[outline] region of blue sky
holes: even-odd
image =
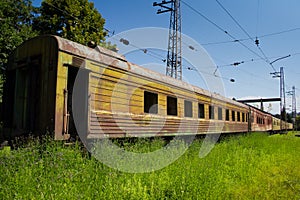
[[[220,66],[217,73],[222,77],[226,97],[240,99],[254,97],[279,97],[279,79],[273,79],[269,72],[274,72],[271,66],[264,60],[264,56],[257,46],[248,36],[259,39],[259,45],[269,62],[284,56],[291,55],[290,57],[277,61],[273,65],[277,72],[280,67],[284,67],[286,86],[286,91],[290,91],[292,86],[296,87],[296,96],[300,101],[300,70],[298,65],[300,64],[300,42],[299,38],[300,32],[300,0],[219,0],[219,2],[239,24],[247,33],[247,34],[241,29],[215,0],[203,0],[199,1],[185,0],[181,3],[182,21],[182,33],[202,45],[205,51],[209,54],[216,66]],[[151,5],[155,1],[135,0],[99,0],[94,2],[95,6],[106,20],[105,27],[116,34],[133,29],[139,28],[150,27],[169,28],[169,13],[157,15],[156,12],[158,8]],[[155,63],[163,68],[165,64],[159,58],[166,58],[166,51],[162,50],[148,49],[150,51],[145,54],[138,51],[131,52],[126,55],[129,61],[142,65],[147,65]],[[194,78],[195,72],[184,68],[183,74],[188,81],[195,85],[203,86],[199,78]],[[277,113],[279,108],[279,104],[273,103],[271,113]],[[132,38],[129,43],[138,47],[139,42]],[[214,25],[199,15],[199,13],[206,16],[210,20],[216,24]],[[233,42],[234,39],[248,39],[242,41],[243,45],[237,42]],[[236,62],[245,62],[235,67],[229,65]],[[291,97],[287,95],[287,108],[291,103]],[[146,35],[145,40],[156,40],[147,36]],[[234,83],[229,81],[230,78],[236,79]],[[190,45],[188,39],[183,45]],[[300,103],[298,103],[297,110],[300,111]],[[34,1],[35,5],[39,5],[39,1]],[[227,34],[219,28],[228,32]],[[196,64],[201,66],[201,62]],[[270,106],[265,103],[265,107]],[[167,42],[167,34],[165,37]],[[152,52],[152,56],[148,55]]]

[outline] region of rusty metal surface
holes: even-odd
[[[103,60],[103,56],[108,56],[122,61],[126,61],[125,57],[118,54],[114,52],[99,46],[98,46],[95,48],[91,48],[69,40],[56,36],[51,36],[49,37],[54,37],[57,41],[59,50],[67,52],[71,54],[79,56],[85,58],[97,61],[99,61]]]
[[[186,90],[189,90],[209,97],[215,99],[238,106],[242,108],[247,108],[247,106],[243,104],[220,95],[189,84],[185,82],[178,80],[142,67],[134,64],[127,61],[125,57],[99,46],[94,49],[88,47],[56,36],[52,36],[55,37],[58,43],[58,48],[62,51],[95,61],[100,63],[105,62],[104,64],[110,65],[130,72],[146,78],[148,79],[152,79],[158,82],[163,84],[168,85]]]
[[[221,133],[231,133],[246,132],[248,131],[248,127],[247,123],[226,122],[215,120],[212,121],[208,120],[191,119],[176,117],[167,117],[155,115],[151,116],[149,119],[145,119],[145,115],[137,115],[118,113],[113,114],[108,112],[100,112],[92,114],[90,135],[88,137],[92,138],[101,137],[117,137],[121,136],[126,137],[134,137],[157,136],[177,135],[198,134]]]
[[[252,125],[252,131],[268,131],[272,130],[273,126],[272,124],[273,120],[272,121],[272,116],[271,114],[264,111],[258,109],[254,107],[250,106],[252,122],[251,127]],[[264,120],[264,123],[258,123],[257,120],[258,117]]]
[[[195,134],[195,130],[199,134],[223,132],[246,132],[248,129],[247,123],[235,122],[227,122],[215,120],[200,120],[196,118],[189,120],[182,117],[182,108],[179,108],[179,116],[174,118],[165,115],[155,116],[155,120],[149,126],[144,113],[139,114],[143,106],[142,100],[139,100],[135,107],[130,98],[130,88],[140,84],[137,82],[154,84],[153,88],[160,94],[167,94],[175,90],[180,92],[182,98],[205,97],[211,102],[216,104],[221,103],[225,107],[229,106],[230,108],[240,112],[247,113],[248,106],[224,97],[220,95],[189,84],[185,82],[168,77],[164,75],[139,66],[132,63],[127,62],[124,57],[101,47],[94,49],[57,37],[55,37],[58,42],[58,47],[60,51],[81,57],[93,61],[95,64],[92,72],[92,76],[96,81],[97,77],[94,73],[102,67],[98,63],[102,63],[108,70],[98,77],[99,81],[101,77],[100,85],[93,85],[93,88],[97,88],[94,94],[96,98],[103,106],[98,107],[95,114],[90,118],[90,138],[98,137],[102,134],[112,137],[119,137],[142,136],[155,134],[162,135],[185,134],[182,130],[178,130],[179,126],[185,130],[193,130],[190,134]],[[122,83],[126,89],[118,91],[118,108],[119,114],[113,114],[111,109],[112,103],[116,101],[111,98],[111,90],[116,90],[115,83],[119,81],[120,73],[129,75],[123,80],[127,83]],[[131,113],[127,113],[125,107],[120,104],[130,103]],[[113,87],[102,86],[106,83]],[[102,109],[108,112],[103,115]],[[160,122],[165,120],[165,124],[161,125]],[[92,66],[87,65],[84,67],[88,68]],[[97,64],[99,69],[95,68]],[[142,95],[138,97],[142,99]]]
[[[209,104],[216,104],[224,109],[227,108],[236,112],[248,113],[248,106],[203,89],[133,64],[126,61],[125,57],[101,47],[92,48],[55,36],[47,36],[41,36],[26,42],[16,50],[11,60],[13,62],[25,61],[32,56],[38,54],[42,54],[41,67],[42,71],[39,71],[40,83],[38,88],[39,99],[36,103],[32,101],[31,104],[38,108],[37,113],[35,116],[38,121],[37,130],[46,130],[55,131],[55,139],[66,139],[69,135],[66,130],[67,119],[64,119],[68,113],[66,109],[66,102],[67,98],[64,92],[67,87],[68,73],[68,68],[64,64],[73,64],[77,67],[83,67],[89,69],[91,73],[88,87],[92,88],[96,91],[90,91],[94,99],[90,101],[96,104],[95,110],[90,110],[91,114],[91,118],[89,119],[90,137],[99,137],[100,133],[108,134],[111,137],[128,137],[140,135],[149,135],[153,134],[164,135],[173,134],[178,132],[182,134],[194,134],[194,131],[187,131],[196,129],[198,134],[207,133],[246,132],[248,129],[247,122],[238,122],[218,120],[208,120],[208,110],[206,114],[206,119],[200,120],[196,117],[198,112],[194,111],[194,118],[183,118],[183,101],[187,98],[193,101],[195,105],[195,110],[199,99],[205,103],[207,110]],[[166,113],[159,113],[159,115],[151,116],[144,114],[143,105],[143,91],[148,89],[153,90],[160,94],[159,102],[165,111],[167,106],[166,99],[166,95],[171,95],[176,92],[180,94],[178,100],[178,117],[173,117],[167,116]],[[113,103],[115,104],[119,113],[113,113],[112,109]],[[116,93],[113,98],[113,90],[117,90],[115,87],[120,87]],[[12,64],[11,70],[17,70],[16,65]],[[150,124],[149,118],[153,117]],[[188,130],[183,133],[182,130]],[[160,123],[164,120],[164,124]]]
[[[55,40],[51,37],[36,37],[25,42],[15,49],[15,51],[10,55],[7,69],[8,79],[5,84],[6,89],[4,101],[6,119],[3,125],[7,131],[7,137],[12,137],[23,134],[42,134],[48,131],[52,131],[54,114],[55,94],[55,81],[56,72],[54,66],[57,66],[57,48]]]

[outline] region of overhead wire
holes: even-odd
[[[166,62],[166,60],[159,54],[153,51],[152,51],[148,48],[143,48],[139,47],[136,45],[135,45],[130,41],[125,38],[123,38],[120,36],[114,35],[116,36],[110,38],[121,43],[123,43],[123,45],[128,45],[135,48],[137,50],[139,50],[145,54],[150,56],[154,58],[163,62]],[[119,39],[113,38],[115,37],[119,37]]]
[[[238,79],[236,82],[240,84],[241,82],[243,85],[247,85],[250,86],[254,88],[258,87],[270,90],[272,90],[275,88],[270,87],[265,84],[260,84],[260,82],[258,81],[251,82],[245,81],[242,80],[244,79]],[[271,81],[272,79],[269,80],[263,77],[248,71],[241,68],[236,68],[236,70],[240,71],[240,72],[249,76],[250,76],[255,78],[251,80],[254,80],[261,79],[263,81]],[[256,84],[258,85],[255,85]]]
[[[160,55],[145,48],[141,48],[136,45],[132,44],[133,43],[125,38],[123,38],[120,36],[114,35],[114,32],[113,32],[108,29],[104,27],[105,31],[108,33],[112,33],[113,36],[118,37],[119,37],[119,39],[113,38],[115,37],[109,37],[114,40],[122,43],[125,45],[129,45],[141,51],[150,56],[163,62],[166,62],[166,59],[163,59]],[[72,15],[66,11],[65,11],[50,3],[46,2],[45,3],[47,4],[58,10],[63,13],[66,14],[76,20],[81,23],[80,19]],[[216,75],[203,71],[200,72],[205,73],[212,76],[214,76]],[[189,67],[184,68],[190,70],[193,68]],[[188,47],[191,49],[194,47],[190,46]],[[94,29],[96,28],[94,27],[93,27]],[[224,77],[219,77],[222,78]]]
[[[277,61],[291,56],[291,54],[290,54],[287,56],[282,57],[278,58],[271,62],[262,49],[258,44],[259,44],[257,37],[256,36],[256,40],[248,34],[248,33],[238,22],[222,4],[217,0],[216,0],[217,2],[221,7],[232,19],[240,28],[248,37],[247,40],[252,40],[257,46],[260,51],[264,57],[264,60],[270,65],[274,72],[276,72],[276,70],[272,64]],[[263,35],[262,37],[264,37],[276,35],[294,31],[299,30],[300,28],[293,28],[295,29],[290,29],[288,30],[270,34]],[[245,62],[236,62],[232,64],[234,65],[232,66],[236,66]],[[216,73],[216,71],[222,66],[217,66],[216,70],[214,72],[214,76]],[[238,42],[242,40],[239,40],[235,39],[234,41],[229,41],[232,42]],[[258,77],[257,76],[252,74],[252,76]],[[218,26],[216,27],[220,28],[220,26]],[[224,42],[222,43],[226,43],[228,42]],[[262,78],[265,80],[267,79]],[[203,16],[202,13],[201,16]],[[227,30],[226,33],[228,33]],[[259,4],[259,2],[257,3]],[[259,7],[259,5],[257,6]],[[207,19],[206,17],[205,19]],[[214,22],[213,24],[215,24]],[[245,38],[244,40],[246,40]],[[210,44],[212,44],[211,42]],[[224,66],[226,66],[225,64]],[[258,13],[259,15],[259,12]],[[258,22],[257,23],[258,25]]]
[[[267,37],[271,36],[278,35],[282,34],[296,31],[300,30],[300,27],[296,27],[298,28],[294,28],[282,31],[273,33],[267,34],[260,36],[260,38]]]
[[[140,50],[146,54],[150,56],[163,62],[165,62],[165,59],[162,58],[161,55],[149,50],[150,49],[141,48],[135,45],[128,41],[129,42],[128,46],[129,45],[137,49],[138,50]],[[259,56],[260,58],[242,61],[223,65],[215,66],[213,66],[218,68],[228,66],[236,66],[240,64],[242,64],[246,62],[252,62],[258,60],[263,60],[265,59]],[[199,14],[211,23],[227,34],[233,39],[234,39],[234,42],[238,42],[240,41],[236,39],[232,36],[230,34],[215,23],[207,18],[199,12],[200,13],[196,12]],[[66,11],[63,10],[47,2],[45,2],[49,5],[53,7],[61,12],[66,14],[73,18],[79,22],[82,22],[76,17],[75,17]],[[277,33],[273,33],[261,36],[261,37],[265,37],[288,32],[299,30],[300,28],[293,28],[295,29],[291,29],[284,31],[282,31]],[[201,71],[199,72],[207,74],[211,76],[215,76],[217,75],[215,73],[211,73],[203,71]],[[112,33],[110,34],[114,35],[114,30],[113,32],[108,29],[104,27],[104,30],[108,33]],[[198,51],[194,47],[185,43],[191,50],[193,50]],[[232,79],[220,76],[217,76],[218,77],[226,80],[230,80],[231,81]],[[191,69],[193,68],[189,67],[188,67],[184,69],[192,70]],[[300,53],[295,53],[293,54],[290,55],[296,55],[300,54]],[[97,30],[96,28],[92,26],[95,30]],[[184,1],[183,2],[186,6],[186,3]],[[118,39],[112,38],[115,40],[117,40]],[[191,8],[193,7],[189,7],[193,10],[195,10]],[[119,39],[121,40],[122,38],[120,37]],[[188,7],[190,6],[188,5],[187,5]],[[298,87],[297,90],[299,90]]]
[[[235,82],[233,78],[231,78],[220,76],[214,73],[212,75],[212,73],[201,70],[196,69],[195,67],[191,67],[183,66],[183,68],[191,71],[196,71],[198,73],[200,72],[207,75],[223,79],[224,80],[229,80],[231,82]]]
[[[140,50],[146,54],[154,58],[162,61],[165,62],[165,59],[162,58],[161,55],[158,54],[154,52],[150,51],[149,50],[144,48],[140,48],[135,45],[132,45],[134,44],[128,42],[127,46],[128,45],[129,45],[139,50]],[[68,12],[64,10],[63,10],[56,6],[50,3],[45,1],[45,3],[61,12],[67,15],[81,23],[81,20],[79,18],[74,16]],[[114,35],[114,31],[110,31],[110,30],[104,27],[104,30],[108,33],[112,33],[112,35]],[[99,30],[94,27],[95,26],[89,26],[91,27],[95,30]],[[119,42],[121,42],[120,40],[124,38],[119,37]],[[117,40],[118,39],[112,38],[115,40]]]
[[[213,25],[218,29],[227,35],[235,41],[236,41],[245,48],[249,51],[263,60],[264,60],[269,64],[265,59],[266,58],[264,58],[256,52],[251,49],[247,46],[232,35],[227,31],[217,24],[204,15],[199,11],[187,3],[185,1],[181,0],[182,3],[197,14],[199,15],[207,21]]]
[[[214,42],[202,43],[201,45],[205,46],[210,45],[214,45],[230,43],[235,43],[239,41],[246,41],[251,39],[255,39],[256,37],[252,37],[250,38],[243,38],[235,40],[225,41]],[[259,38],[263,38],[272,36],[277,35],[279,35],[291,32],[298,31],[300,30],[300,27],[296,27],[298,28],[294,28],[278,32],[276,32],[268,34],[257,36],[258,39]]]
[[[231,14],[218,0],[215,1],[218,3],[218,4],[237,25],[248,37],[249,39],[253,41],[253,43],[255,43],[257,47],[263,56],[266,62],[269,63],[269,64],[274,71],[276,71],[276,70],[272,64],[269,60],[266,55],[262,49],[259,45],[258,39],[254,40],[250,35],[240,24]]]

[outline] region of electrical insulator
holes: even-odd
[[[255,43],[258,47],[259,44],[259,41],[256,37]]]

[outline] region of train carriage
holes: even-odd
[[[13,52],[10,57],[5,88],[4,108],[5,118],[4,124],[5,132],[8,136],[14,136],[26,133],[35,133],[54,132],[55,139],[66,139],[74,132],[83,132],[88,137],[126,137],[164,135],[239,132],[248,132],[247,106],[237,102],[180,81],[143,68],[128,62],[124,57],[116,53],[100,47],[92,48],[55,36],[38,36],[25,42]],[[80,93],[75,93],[77,88]]]
[[[272,126],[272,131],[276,132],[280,131],[281,127],[280,126],[280,122],[281,120],[273,116],[272,118],[273,128]]]
[[[7,72],[7,79],[4,90],[4,133],[7,138],[29,133],[41,134],[47,132],[53,133],[56,140],[68,139],[70,135],[79,133],[85,138],[158,136],[194,134],[225,133],[233,133],[253,131],[266,131],[272,128],[272,118],[266,113],[238,102],[189,84],[138,66],[127,61],[123,56],[99,46],[92,48],[55,36],[48,35],[34,38],[25,42],[14,51],[10,57]],[[251,112],[251,120],[248,118]]]
[[[273,118],[271,114],[261,110],[249,105],[251,118],[251,131],[271,131],[273,127],[272,123],[273,119]]]

